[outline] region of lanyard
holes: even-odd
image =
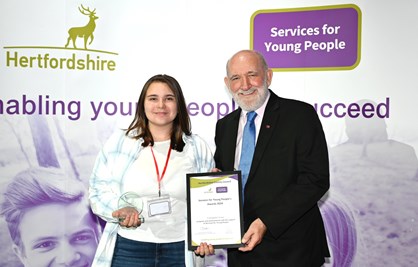
[[[160,175],[158,166],[153,150],[152,146],[151,145],[151,150],[155,165],[156,169],[158,185],[158,193],[160,197],[161,195],[161,182],[165,174],[167,167],[171,152],[171,143],[168,150],[168,151],[166,160],[164,168],[162,173],[160,177]]]

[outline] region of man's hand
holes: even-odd
[[[253,250],[255,246],[259,244],[261,241],[267,230],[267,228],[263,222],[258,218],[252,223],[247,231],[244,235],[242,239],[242,243],[246,245],[244,247],[240,247],[239,250],[245,252]]]

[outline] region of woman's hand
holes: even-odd
[[[212,245],[205,243],[201,243],[196,249],[195,251],[194,251],[197,256],[204,256],[213,255],[215,252],[215,250]]]
[[[141,219],[139,212],[134,208],[132,207],[125,207],[120,209],[113,212],[112,215],[115,218],[119,220],[119,225],[128,228],[135,228],[140,226],[142,222]]]

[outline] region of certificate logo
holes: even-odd
[[[216,192],[219,193],[227,193],[228,192],[228,188],[226,187],[216,187]]]
[[[210,188],[203,193],[213,193],[212,188],[213,187],[208,187]]]

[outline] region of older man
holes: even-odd
[[[215,141],[216,146],[215,159],[217,168],[224,171],[237,169],[242,171],[244,202],[244,221],[245,233],[242,239],[245,246],[238,249],[228,249],[228,266],[262,266],[317,267],[322,265],[329,253],[323,222],[317,203],[329,188],[329,167],[327,145],[320,121],[313,107],[306,103],[279,97],[269,89],[273,73],[260,53],[250,50],[242,50],[233,55],[227,63],[227,75],[224,80],[234,100],[241,107],[217,122]],[[253,129],[254,152],[250,151],[251,144],[246,144],[248,127]],[[251,119],[246,127],[247,113]]]

